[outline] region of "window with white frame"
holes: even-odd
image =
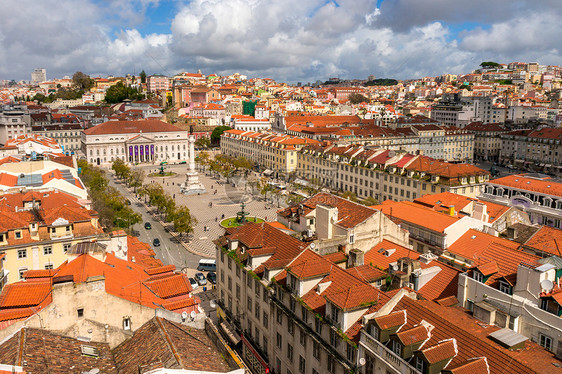
[[[18,269],[19,277],[20,280],[23,279],[24,275],[24,273],[29,269],[25,267],[26,268],[22,268]]]
[[[396,354],[400,356],[401,356],[402,349],[402,345],[397,341],[396,340],[392,340],[392,351]]]
[[[424,360],[419,357],[416,357],[415,363],[416,369],[420,371],[420,372],[424,372],[425,364]]]
[[[20,249],[22,250],[18,250],[17,253],[18,259],[26,259],[27,257],[27,249]]]
[[[476,270],[473,270],[473,279],[479,282],[483,283],[484,278],[483,275],[483,274]]]
[[[506,282],[502,280],[499,283],[499,290],[504,293],[511,295],[512,293],[512,286],[510,285]]]
[[[541,333],[539,333],[539,345],[540,345],[546,349],[552,351],[553,346],[552,343],[552,338],[548,336]]]

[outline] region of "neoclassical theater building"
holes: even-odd
[[[88,162],[97,165],[104,165],[111,164],[117,157],[131,164],[142,163],[153,163],[165,161],[171,162],[188,161],[188,132],[168,123],[158,120],[138,120],[134,121],[109,121],[82,131],[82,150]]]

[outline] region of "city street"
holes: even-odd
[[[164,264],[171,264],[175,265],[177,269],[190,268],[196,268],[200,259],[205,257],[196,255],[188,251],[179,243],[173,238],[171,234],[165,231],[163,226],[150,214],[146,210],[142,204],[140,204],[132,192],[122,184],[118,182],[113,178],[109,178],[110,185],[118,189],[125,198],[132,202],[131,207],[134,211],[142,216],[142,222],[133,226],[134,230],[140,233],[138,239],[152,245],[154,238],[159,238],[161,243],[161,247],[152,247],[156,253],[156,257],[161,260]],[[149,231],[144,228],[144,222],[149,222],[152,227]]]
[[[157,170],[158,166],[135,166],[144,170],[146,174],[144,184],[155,183],[161,184],[166,192],[175,197],[176,206],[186,205],[198,222],[186,245],[187,249],[167,232],[154,216],[150,214],[129,189],[114,178],[110,178],[110,185],[114,186],[128,199],[132,202],[131,207],[143,217],[143,223],[135,225],[134,230],[140,232],[139,239],[152,245],[154,238],[159,238],[161,242],[161,247],[153,247],[159,259],[166,264],[173,264],[179,269],[186,268],[196,268],[199,260],[203,258],[215,258],[215,246],[213,241],[225,232],[219,225],[222,217],[235,217],[240,210],[240,202],[244,201],[246,205],[245,210],[250,213],[250,218],[255,216],[270,221],[275,221],[277,205],[266,204],[263,200],[257,200],[244,191],[245,187],[243,180],[236,186],[224,183],[224,179],[220,181],[200,171],[199,177],[207,192],[200,195],[185,195],[180,192],[180,186],[186,179],[187,165],[167,165],[166,170],[177,174],[171,177],[148,177],[149,173]],[[151,222],[152,230],[147,230],[143,227],[145,222]]]

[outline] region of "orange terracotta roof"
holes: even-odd
[[[540,179],[527,177],[522,174],[517,175],[510,175],[489,181],[490,185],[503,186],[524,190],[542,193],[555,196],[562,197],[562,183],[559,183],[549,177],[542,178]]]
[[[397,219],[440,233],[444,233],[445,229],[457,222],[459,218],[446,215],[412,202],[406,201],[396,202],[387,200],[380,205],[372,206],[373,209],[376,209],[381,211],[392,219]]]
[[[369,264],[385,271],[387,271],[390,263],[396,262],[399,258],[408,257],[414,259],[418,259],[420,255],[418,252],[404,247],[385,239],[364,254],[364,263]]]
[[[559,256],[562,256],[562,230],[546,226],[541,226],[541,228],[530,237],[524,244],[525,247],[529,247],[536,251]]]
[[[435,266],[440,268],[440,271],[436,274],[425,284],[419,288],[418,293],[420,295],[425,299],[432,300],[438,300],[444,298],[457,296],[458,279],[460,272],[462,271],[439,261],[432,261],[427,264],[420,261],[420,267],[423,269],[431,268]]]
[[[40,304],[49,297],[51,290],[51,284],[48,280],[47,282],[19,282],[6,285],[1,294],[0,295],[0,308],[4,309],[13,308],[18,308],[31,306],[35,306]]]
[[[296,276],[297,278],[302,279],[313,278],[329,274],[334,264],[327,260],[327,259],[312,251],[305,251],[292,262],[286,269],[289,272]]]
[[[406,323],[407,315],[405,311],[395,311],[383,316],[376,317],[375,320],[380,329],[384,330],[392,328],[398,328]]]
[[[452,374],[486,374],[490,373],[490,369],[486,357],[479,357],[477,358],[472,358],[467,361],[461,363],[446,371]]]
[[[431,336],[430,333],[426,327],[421,325],[407,329],[403,330],[395,334],[405,346],[408,346],[416,343],[420,343],[426,340]]]
[[[299,206],[302,205],[304,208],[304,214],[306,215],[316,208],[317,204],[325,205],[331,207],[336,207],[338,210],[338,219],[336,223],[338,225],[345,228],[351,228],[363,222],[368,218],[377,213],[373,209],[357,203],[352,202],[348,200],[328,193],[319,193],[311,197],[302,201],[297,205],[278,211],[281,216],[287,217],[297,212]]]
[[[146,120],[128,121],[109,121],[90,128],[83,131],[85,135],[101,135],[114,134],[137,133],[144,132],[142,133],[163,132],[178,132],[185,131],[175,126],[159,120]]]
[[[458,353],[449,364],[449,368],[455,368],[473,358],[483,357],[487,358],[491,373],[515,374],[537,372],[550,372],[553,362],[558,362],[554,355],[531,341],[527,341],[524,348],[515,352],[501,346],[488,338],[489,334],[500,328],[488,325],[484,326],[477,320],[468,315],[464,309],[453,307],[443,307],[431,301],[414,300],[408,297],[402,297],[393,310],[398,311],[407,310],[407,323],[403,328],[411,328],[420,324],[423,319],[434,327],[425,346],[430,347],[444,340],[455,338],[457,343]]]
[[[446,249],[447,251],[453,254],[470,260],[474,260],[479,257],[486,248],[493,244],[496,244],[509,249],[519,249],[520,244],[516,242],[501,238],[472,229],[470,229]]]
[[[388,275],[386,272],[379,270],[372,266],[367,264],[346,269],[347,272],[359,279],[365,282],[370,283],[387,277]]]
[[[453,338],[441,342],[428,348],[423,349],[421,352],[422,354],[430,365],[438,362],[453,358],[458,354],[456,340]]]

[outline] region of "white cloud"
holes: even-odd
[[[562,27],[558,21],[562,10],[553,6],[558,0],[546,0],[536,3],[509,0],[459,2],[447,0],[385,0],[379,10],[374,0],[288,0],[282,1],[250,0],[193,0],[182,4],[163,0],[21,0],[15,8],[10,0],[0,0],[0,78],[28,79],[34,67],[46,67],[50,76],[60,76],[80,70],[89,73],[122,74],[143,69],[150,73],[172,74],[182,70],[212,72],[228,74],[237,71],[253,76],[266,76],[289,81],[312,81],[333,76],[363,78],[370,74],[382,77],[411,78],[448,72],[463,73],[475,68],[482,60],[495,59],[504,62],[515,60],[529,60],[559,64],[561,45],[559,37]],[[142,35],[138,28],[157,6],[173,6],[177,11],[170,25],[170,33]],[[455,35],[449,27],[459,21],[494,21],[489,27],[475,28]],[[546,14],[543,10],[550,6],[552,10]]]

